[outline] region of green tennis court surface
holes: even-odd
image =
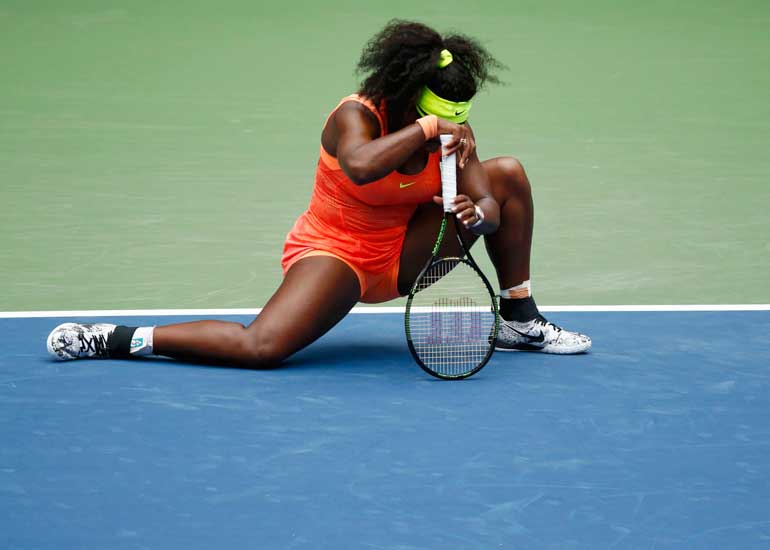
[[[533,275],[536,296],[542,304],[688,303],[769,303],[770,169],[770,5],[766,2],[475,2],[392,2],[363,6],[358,2],[201,2],[181,4],[149,2],[23,2],[7,0],[0,5],[0,282],[0,310],[36,310],[195,307],[257,307],[263,305],[280,279],[279,259],[283,238],[310,196],[322,122],[337,100],[355,88],[353,68],[363,43],[391,17],[414,17],[443,29],[454,28],[479,37],[511,69],[501,75],[509,84],[491,88],[476,100],[472,117],[480,156],[515,155],[525,164],[534,185],[536,216]]]

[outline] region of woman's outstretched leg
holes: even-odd
[[[359,299],[360,288],[357,276],[343,261],[327,256],[312,256],[299,261],[291,267],[279,288],[256,319],[246,327],[239,323],[220,321],[201,321],[156,327],[152,332],[152,354],[205,363],[252,368],[272,367],[319,338],[341,320]],[[72,359],[82,357],[131,357],[131,340],[135,333],[132,329],[105,324],[83,325],[69,323],[56,328],[48,338],[48,350],[61,359]]]

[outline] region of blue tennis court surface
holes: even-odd
[[[463,382],[434,381],[413,363],[404,343],[401,314],[351,315],[323,339],[277,370],[252,371],[184,365],[167,360],[52,362],[45,354],[44,337],[61,319],[0,319],[5,348],[0,360],[0,549],[195,549],[199,548],[426,549],[770,548],[770,311],[751,312],[623,313],[552,313],[550,319],[593,336],[594,352],[574,357],[498,353],[480,374]],[[190,318],[131,318],[121,320],[131,325],[166,323]]]

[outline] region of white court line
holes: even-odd
[[[20,311],[0,312],[0,318],[40,318],[63,317],[121,317],[140,316],[145,317],[168,316],[183,316],[212,317],[234,315],[257,315],[262,308],[242,309],[233,309],[155,309],[133,310],[77,310],[55,311]],[[601,305],[593,306],[583,305],[539,306],[541,312],[689,312],[730,311],[770,311],[770,304],[695,304],[691,305]],[[358,314],[404,313],[404,306],[392,307],[355,306],[351,313]]]

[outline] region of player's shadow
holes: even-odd
[[[372,342],[368,343],[358,342],[347,343],[331,342],[327,343],[319,342],[299,352],[284,362],[283,365],[292,369],[315,368],[321,367],[347,370],[366,371],[376,370],[378,372],[385,370],[395,372],[412,370],[418,368],[408,351],[403,343],[382,343]]]
[[[371,343],[355,342],[346,344],[337,342],[326,343],[322,341],[315,343],[279,364],[271,367],[254,368],[242,367],[228,363],[220,364],[190,360],[159,357],[134,359],[138,363],[150,363],[160,361],[167,365],[189,366],[204,368],[230,368],[246,370],[270,370],[289,369],[293,371],[305,369],[330,369],[361,372],[413,372],[419,368],[403,344],[389,343]]]

